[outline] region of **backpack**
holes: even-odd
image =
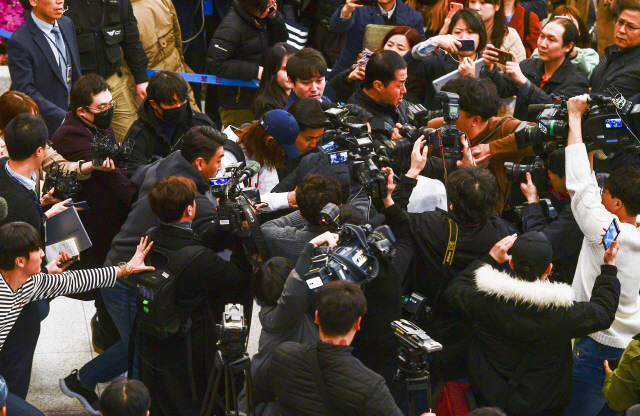
[[[161,256],[167,260],[165,268],[157,268],[152,272],[144,272],[139,274],[136,281],[137,293],[137,308],[136,329],[141,333],[158,338],[165,339],[182,332],[187,333],[191,325],[191,319],[176,303],[175,289],[178,278],[187,266],[201,254],[209,249],[205,245],[191,245],[178,250],[166,250],[159,247],[152,247],[153,256]]]

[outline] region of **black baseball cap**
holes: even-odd
[[[520,274],[538,278],[542,276],[551,262],[553,253],[551,244],[545,235],[540,232],[529,232],[522,235],[518,236],[511,249],[512,261],[516,274]]]

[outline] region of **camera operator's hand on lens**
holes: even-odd
[[[470,57],[465,57],[460,61],[459,65],[458,70],[461,76],[468,76],[475,77],[475,67],[473,59]]]
[[[138,273],[146,271],[153,271],[156,269],[152,266],[145,265],[144,260],[147,255],[151,249],[153,242],[148,242],[148,236],[144,236],[146,237],[141,238],[140,242],[137,247],[134,255],[128,263],[127,263],[131,270],[131,273]]]
[[[430,40],[431,44],[438,47],[451,54],[458,54],[458,47],[462,46],[460,40],[449,34],[445,35],[441,35],[433,37]]]
[[[402,124],[398,123],[396,123],[396,126],[393,131],[391,136],[391,140],[398,140],[402,138],[403,137],[401,133],[400,134],[400,129],[403,127]]]
[[[298,208],[296,200],[296,194],[297,188],[292,191],[288,192],[287,196],[287,200],[290,208]]]
[[[428,158],[428,148],[426,145],[426,141],[423,134],[414,144],[413,149],[411,153],[411,165],[409,170],[406,175],[407,177],[416,178],[421,173],[425,166]]]
[[[505,70],[506,74],[510,75],[515,82],[520,85],[524,85],[527,81],[527,79],[522,72],[522,71],[515,55],[511,51],[512,61],[505,63]]]
[[[363,5],[356,3],[356,0],[346,0],[346,2],[341,11],[341,16],[345,19],[350,19],[352,15],[352,14],[356,8],[363,7]]]
[[[488,71],[493,71],[495,65],[498,64],[498,54],[494,51],[494,47],[492,44],[488,44],[482,54],[483,63]]]
[[[310,243],[316,247],[325,244],[332,248],[337,246],[337,243],[339,239],[339,235],[328,231],[311,240]]]
[[[470,166],[476,166],[476,162],[474,158],[471,153],[469,145],[469,141],[467,138],[466,134],[463,134],[460,139],[461,143],[463,147],[462,152],[462,159],[456,162],[457,167]]]
[[[67,209],[65,205],[73,201],[70,197],[69,199],[59,202],[53,205],[49,210],[45,212],[45,217],[50,218],[63,211]]]
[[[453,16],[456,12],[456,10],[450,10],[443,23],[443,25],[439,33],[442,36],[447,34],[450,23]]]
[[[45,266],[47,270],[48,274],[56,274],[61,273],[67,269],[70,265],[78,261],[79,261],[79,256],[74,260],[61,266],[61,264],[71,259],[73,256],[67,252],[61,251],[55,259],[51,262]]]
[[[108,158],[106,158],[102,165],[97,166],[93,166],[93,170],[104,171],[106,172],[116,170],[115,165],[112,159]]]
[[[365,72],[365,68],[364,66],[356,65],[355,69],[348,74],[348,80],[354,82],[358,80],[363,80],[364,78]],[[364,62],[361,58],[359,61],[358,59],[358,65],[359,63]]]
[[[532,178],[530,172],[526,172],[527,183],[521,183],[520,186],[524,196],[526,197],[528,203],[535,203],[539,202],[539,198],[536,186],[532,181]]]
[[[586,111],[589,107],[588,100],[589,96],[587,93],[582,95],[577,96],[570,98],[567,102],[567,111],[570,116],[577,116],[581,117]]]
[[[490,150],[490,144],[480,144],[471,148],[471,153],[475,160],[475,164],[483,168],[487,168],[490,162],[492,156]]]
[[[42,197],[40,200],[40,202],[42,206],[46,206],[58,203],[61,201],[53,196],[54,191],[53,187],[50,191],[42,195]]]
[[[617,255],[617,253],[619,249],[619,245],[617,240],[615,240],[610,243],[609,249],[605,251],[604,258],[604,264],[611,265],[615,265],[615,259]]]
[[[492,248],[489,253],[498,263],[503,263],[508,261],[511,259],[511,255],[507,254],[507,253],[511,248],[517,238],[517,234],[513,234],[506,237],[496,243]]]

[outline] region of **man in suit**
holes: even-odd
[[[71,86],[81,75],[79,56],[74,25],[70,18],[63,16],[64,0],[28,0],[32,11],[26,17],[24,22],[15,32],[7,43],[8,62],[13,88],[28,95],[38,104],[40,112],[46,122],[50,138],[62,123],[69,107],[69,93]]]

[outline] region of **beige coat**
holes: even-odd
[[[66,160],[51,147],[48,143],[45,149],[45,156],[43,162],[37,172],[37,190],[40,192],[41,187],[44,182],[44,172],[49,172],[49,171],[54,161],[60,165],[65,173],[73,172],[77,172],[77,176],[78,180],[85,180],[90,178],[91,174],[83,175],[80,170],[82,163],[87,162],[85,161],[71,162]],[[50,190],[42,190],[42,194],[47,192]]]
[[[500,49],[505,52],[513,52],[515,55],[519,63],[526,59],[526,51],[521,39],[517,32],[515,28],[508,27],[508,33],[506,36]]]

